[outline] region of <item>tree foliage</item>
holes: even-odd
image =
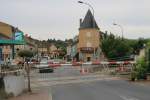
[[[143,47],[143,43],[144,45],[147,41],[146,40],[141,38],[137,40],[129,39],[123,39],[119,37],[116,37],[112,34],[109,35],[105,34],[103,39],[102,42],[102,50],[108,59],[121,60],[121,59],[124,60],[131,57],[129,56],[133,54],[138,54],[141,48],[142,49]]]
[[[146,56],[147,60],[146,58],[148,66],[147,72],[150,73],[150,39],[147,44],[147,50],[146,54],[147,52]]]
[[[33,57],[34,56],[34,52],[33,52],[29,50],[22,50],[17,54],[21,57]]]
[[[68,43],[72,43],[74,41],[71,39],[67,39],[63,41],[63,40],[49,39],[48,38],[47,42],[50,43],[54,44],[57,48],[61,49],[64,53],[63,53],[59,56],[63,57],[66,53],[67,52],[66,48],[68,44]]]
[[[133,75],[135,76],[133,77],[132,73],[131,76],[131,77],[135,78],[140,79],[146,79],[146,74],[149,73],[150,73],[150,40],[148,39],[139,39],[137,43],[139,44],[134,47],[138,48],[135,50],[137,51],[142,48],[143,48],[143,44],[146,44],[145,48],[146,52],[145,51],[146,55],[141,58],[140,57],[137,61],[137,64],[133,71],[131,72],[133,73],[137,73]]]
[[[132,50],[132,49],[126,42],[126,40],[122,40],[121,38],[117,37],[117,38],[112,34],[109,35],[109,36],[102,40],[102,50],[107,57],[111,59],[114,58],[118,58],[128,56],[131,54]]]

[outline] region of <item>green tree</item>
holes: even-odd
[[[109,34],[111,35],[107,36],[107,38],[103,39],[102,42],[102,50],[106,56],[110,59],[120,60],[118,59],[123,58],[130,55],[132,53],[132,49],[126,42],[126,40],[122,40],[121,38],[117,37],[116,38],[113,34]]]
[[[66,40],[68,39],[64,40],[66,41],[61,40],[49,39],[48,38],[47,42],[50,43],[54,44],[56,47],[61,49],[62,51],[62,53],[60,53],[59,58],[63,58],[66,54],[66,51],[67,43],[72,43],[73,40],[71,39]]]
[[[34,52],[33,52],[29,50],[22,50],[17,54],[21,57],[26,58],[30,58],[34,56]]]
[[[137,61],[137,64],[133,71],[132,71],[131,76],[132,78],[133,75],[132,74],[134,74],[134,79],[135,78],[140,79],[146,79],[147,74],[146,76],[146,74],[150,72],[150,68],[149,64],[150,60],[149,62],[150,58],[150,48],[149,50],[150,46],[150,42],[149,42],[146,40],[138,40],[136,45],[134,46],[137,47],[139,48],[137,49],[143,48],[143,44],[147,43],[145,44],[147,44],[145,49],[146,51],[146,55],[141,58],[140,57]],[[137,74],[135,74],[133,73],[135,73]],[[140,41],[142,42],[139,42]]]
[[[33,52],[29,50],[23,50],[21,51],[17,54],[21,57],[23,57],[25,63],[24,64],[27,75],[28,81],[28,91],[31,92],[30,79],[30,67],[29,63],[30,59],[34,56],[34,52]]]
[[[146,52],[147,50],[146,55],[147,67],[148,67],[147,72],[150,73],[150,39],[147,43],[146,48]]]

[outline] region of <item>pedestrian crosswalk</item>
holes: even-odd
[[[115,79],[114,77],[110,77],[108,74],[98,73],[86,73],[89,71],[82,73],[81,69],[85,68],[85,66],[81,68],[81,66],[64,66],[62,67],[56,68],[54,71],[54,73],[38,73],[38,71],[36,70],[31,73],[31,85],[33,88],[40,87],[44,87],[56,85],[67,84],[71,84],[84,82],[88,82],[104,80],[107,81],[114,79]],[[87,65],[86,67],[88,67]]]
[[[112,77],[104,75],[88,75],[86,76],[82,76],[68,77],[63,77],[59,78],[58,76],[58,78],[48,79],[44,79],[32,80],[31,86],[34,88],[39,87],[44,87],[57,85],[68,84],[78,83],[85,82],[90,82],[104,80],[102,81],[106,81],[115,80],[113,79],[117,80],[119,78],[115,77]]]

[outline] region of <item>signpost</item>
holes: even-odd
[[[1,65],[2,57],[2,48],[0,48],[0,63]]]

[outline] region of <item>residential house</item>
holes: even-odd
[[[78,36],[75,36],[73,39],[73,43],[71,45],[71,59],[74,60],[79,61],[79,55],[77,47],[78,43],[79,43]]]
[[[69,42],[67,48],[67,53],[66,57],[67,61],[70,61],[71,59],[71,44]]]
[[[11,25],[1,22],[0,23],[0,61],[4,61],[5,62],[9,59],[14,59],[15,54],[14,49],[14,45],[19,45],[24,43],[24,41],[20,40],[16,40],[17,38],[16,33],[17,32],[18,32],[18,29]],[[17,34],[21,34],[19,33],[17,33]]]
[[[37,43],[35,43],[39,40],[34,39],[30,36],[28,36],[27,33],[24,37],[25,43],[21,45],[15,45],[15,55],[16,53],[15,57],[18,57],[18,54],[17,53],[21,50],[30,50],[34,52],[37,52]]]
[[[50,56],[50,58],[54,59],[58,58],[60,50],[61,49],[59,49],[53,44],[51,44],[49,48],[50,52],[49,50]]]
[[[41,57],[45,56],[49,56],[49,48],[50,44],[49,44],[45,41],[39,41],[37,42],[38,46],[37,44],[38,51],[38,55]]]

